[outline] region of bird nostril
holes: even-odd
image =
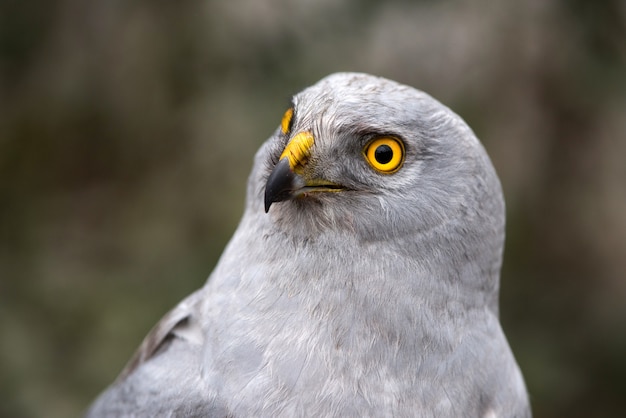
[[[315,141],[313,134],[306,132],[301,132],[294,136],[288,143],[280,157],[280,159],[287,158],[289,161],[289,166],[293,171],[298,172],[305,166],[310,156],[312,147]]]

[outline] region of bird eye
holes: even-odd
[[[294,111],[293,108],[289,108],[284,114],[281,121],[281,130],[284,135],[288,134],[291,130],[293,122],[293,115]]]
[[[391,137],[381,137],[373,140],[367,144],[364,150],[365,157],[369,164],[376,170],[383,173],[392,173],[398,170],[401,166],[404,160],[404,145],[399,139]]]

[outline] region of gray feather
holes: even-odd
[[[526,386],[498,321],[499,275],[504,237],[504,204],[499,181],[486,153],[468,126],[454,113],[429,96],[410,87],[365,74],[343,73],[329,76],[294,97],[294,119],[291,134],[278,131],[258,150],[248,185],[246,210],[239,226],[206,285],[175,308],[155,327],[116,382],[92,406],[87,416],[199,416],[278,417],[317,416],[530,417]],[[309,131],[316,137],[305,175],[343,185],[346,191],[331,193],[310,193],[273,204],[266,215],[263,200],[266,181],[293,132]],[[375,135],[391,135],[403,139],[407,153],[402,168],[393,174],[379,174],[364,161],[363,147]]]

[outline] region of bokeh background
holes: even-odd
[[[500,175],[508,203],[507,247],[502,277],[501,319],[526,378],[536,417],[621,416],[626,409],[626,4],[621,0],[431,1],[191,0],[1,0],[0,17],[0,415],[8,417],[78,417],[91,400],[112,381],[153,324],[178,301],[203,284],[242,214],[245,183],[254,152],[276,127],[291,95],[332,71],[353,70],[382,75],[426,90],[465,118],[485,144]]]

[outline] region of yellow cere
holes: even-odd
[[[293,116],[293,108],[289,108],[284,114],[281,121],[281,130],[283,134],[288,134],[291,128],[291,123]]]
[[[405,155],[404,145],[399,139],[392,137],[380,137],[373,140],[367,144],[364,150],[365,157],[369,164],[376,170],[382,173],[392,173],[396,171],[401,167],[404,160],[404,153]]]
[[[314,143],[314,137],[312,133],[308,132],[300,132],[290,140],[280,157],[281,160],[286,157],[289,161],[290,168],[294,171],[298,172],[306,163],[311,153],[311,149]]]

